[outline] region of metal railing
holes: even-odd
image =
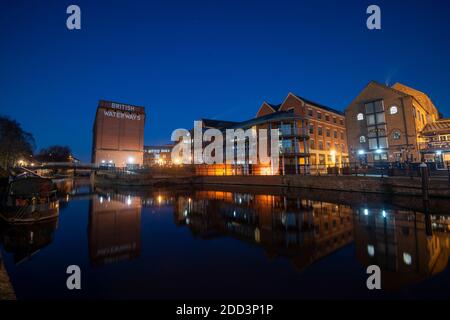
[[[331,164],[312,164],[308,165],[302,164],[287,164],[279,168],[277,175],[320,175],[347,176],[351,175],[356,176],[393,177],[408,177],[412,178],[421,176],[420,163],[375,162],[371,163],[359,163],[355,162],[351,163],[347,163]],[[258,166],[246,165],[195,165],[195,174],[200,176],[207,175],[213,175],[217,176],[226,175],[273,175],[272,171],[268,168]],[[435,163],[427,163],[430,178],[447,178],[450,184],[450,161],[445,164],[446,170],[437,170]]]

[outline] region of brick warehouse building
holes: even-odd
[[[92,162],[100,166],[117,167],[121,168],[126,167],[132,168],[143,165],[144,126],[146,117],[144,107],[125,104],[102,100],[100,100],[97,110],[93,130]]]
[[[401,84],[397,83],[390,87],[377,82],[371,81],[350,104],[345,111],[347,134],[351,162],[369,163],[386,162],[418,162],[422,160],[420,152],[424,145],[425,140],[421,133],[427,125],[432,123],[440,118],[440,114],[429,97],[424,93]]]

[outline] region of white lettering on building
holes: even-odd
[[[104,115],[108,117],[113,117],[121,119],[135,120],[140,121],[141,119],[141,115],[137,114],[129,113],[125,113],[107,110],[104,110]]]
[[[112,102],[111,104],[111,108],[120,110],[125,111],[135,111],[135,107],[133,106],[122,104]]]

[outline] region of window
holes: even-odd
[[[319,141],[319,150],[323,150],[323,141]]]
[[[315,149],[315,144],[314,140],[310,140],[310,149]]]
[[[282,140],[282,147],[284,152],[290,152],[292,147],[292,143],[291,140],[285,139],[287,140]]]
[[[322,119],[322,117],[321,112],[317,112],[317,117],[318,119]]]
[[[376,121],[378,124],[383,123],[385,123],[385,114],[384,112],[382,113],[377,113],[376,116]]]
[[[325,165],[325,155],[321,154],[319,156],[319,164],[321,165]]]
[[[326,142],[326,149],[329,150],[331,149],[331,143],[330,142]]]
[[[344,125],[344,120],[342,119],[340,119],[340,125],[344,126],[342,125]]]
[[[328,115],[326,115],[325,118],[326,121],[330,121],[330,116]]]
[[[338,135],[337,136],[337,132],[338,131],[334,130],[334,138],[337,139]]]
[[[312,109],[308,109],[308,114],[309,116],[313,116],[313,110]]]
[[[314,125],[310,125],[309,130],[310,134],[314,134]]]
[[[387,137],[379,137],[378,140],[378,147],[382,149],[388,147]]]
[[[399,140],[401,136],[401,134],[399,130],[394,130],[393,133],[393,139],[395,140]]]
[[[333,123],[337,124],[335,123],[337,123],[337,118],[335,117],[333,117]]]
[[[373,149],[378,149],[377,139],[376,138],[372,138],[370,139],[369,140],[369,149],[375,150]]]
[[[281,135],[290,135],[291,133],[291,125],[289,124],[282,124],[280,128],[281,130]]]
[[[374,154],[374,161],[387,161],[388,157],[387,158],[387,153],[382,153],[380,154]]]
[[[359,140],[361,144],[362,143],[365,143],[366,141],[366,140],[365,136],[360,136]]]
[[[384,105],[382,99],[377,101],[371,102],[365,104],[365,109],[366,113],[368,134],[369,149],[374,150],[388,147],[387,138],[386,122],[384,109]],[[360,141],[362,144],[361,139],[360,137]]]
[[[330,137],[330,130],[328,127],[326,130],[326,136],[329,137]]]
[[[357,120],[359,121],[364,120],[364,116],[363,113],[359,113],[357,116]]]
[[[395,114],[399,111],[398,110],[397,106],[391,106],[390,109],[390,114]]]
[[[375,115],[373,114],[369,114],[371,115],[367,115],[367,125],[374,125],[375,123]]]
[[[366,114],[371,113],[383,112],[384,110],[384,105],[382,100],[376,100],[378,101],[370,102],[365,104],[365,108]]]
[[[342,132],[340,132],[340,136],[341,140],[344,140],[344,133]]]
[[[321,136],[322,136],[322,127],[318,127],[318,135]]]

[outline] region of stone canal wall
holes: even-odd
[[[287,175],[285,176],[209,176],[197,177],[195,183],[206,184],[235,185],[260,186],[270,186],[293,187],[315,189],[373,193],[420,196],[422,195],[421,182],[420,178],[398,177],[387,177],[383,178],[379,177],[347,176],[315,176]],[[431,179],[429,183],[429,195],[435,197],[450,197],[450,184],[446,179],[436,180]]]
[[[159,187],[184,184],[195,185],[230,185],[263,186],[291,187],[312,189],[384,194],[418,196],[422,196],[421,181],[421,177],[386,177],[354,176],[337,176],[329,175],[325,176],[309,175],[259,176],[174,176],[150,176],[136,175],[132,176],[128,175],[106,175],[96,175],[94,179],[95,184],[102,186],[152,186]],[[432,197],[450,197],[450,184],[448,179],[430,179],[429,184],[429,195]]]
[[[0,301],[3,300],[16,300],[16,297],[14,291],[2,259],[1,252],[0,254]]]

